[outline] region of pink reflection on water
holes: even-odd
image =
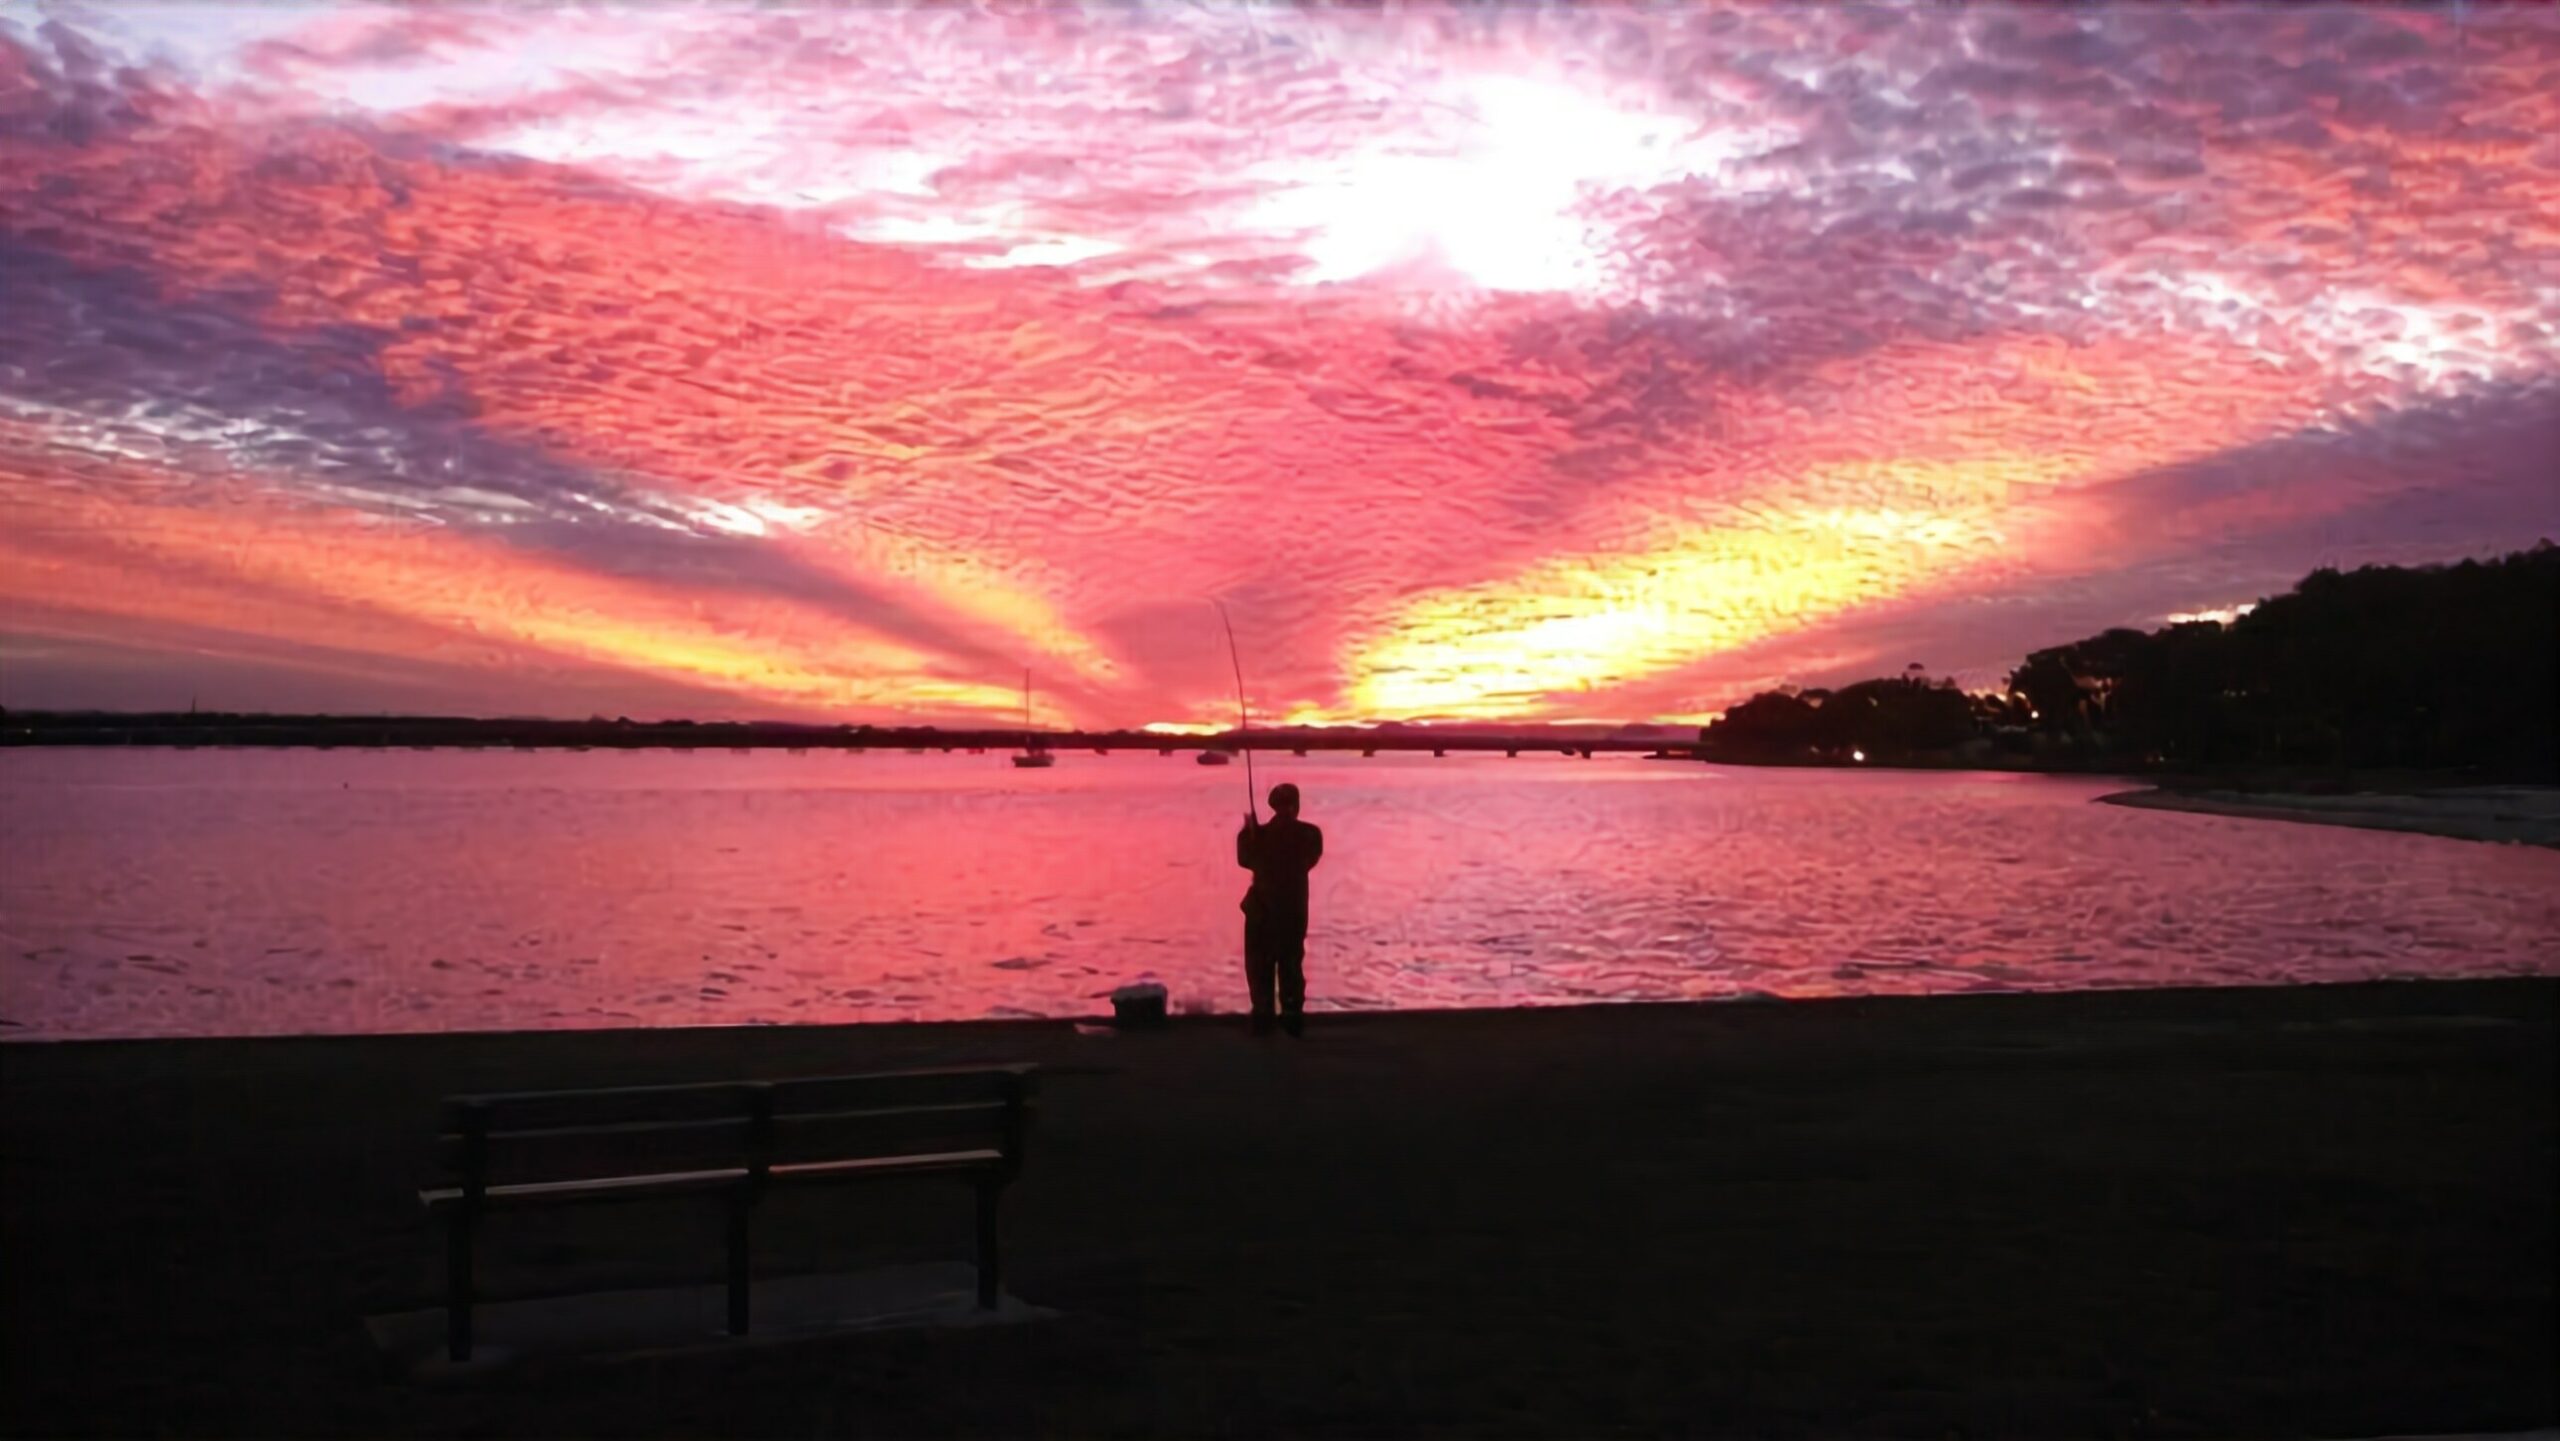
[[[1067,756],[1050,771],[1015,771],[1003,756],[19,751],[0,755],[0,1012],[14,1037],[448,1030],[1089,1014],[1112,985],[1149,976],[1168,983],[1179,1009],[1239,1010],[1244,1003],[1231,834],[1243,802],[1240,773],[1142,753]],[[2017,776],[1725,770],[1623,759],[1266,757],[1261,781],[1297,780],[1329,846],[1315,885],[1308,974],[1317,1009],[2320,980],[2560,971],[2560,852],[2088,805],[2119,782]]]

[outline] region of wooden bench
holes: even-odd
[[[777,1189],[934,1177],[964,1181],[976,1190],[977,1304],[993,1310],[999,1297],[998,1200],[1021,1167],[1031,1066],[1006,1066],[778,1080],[448,1097],[438,1156],[451,1184],[420,1191],[421,1203],[447,1227],[447,1350],[456,1363],[471,1356],[475,1238],[491,1213],[518,1208],[699,1195],[719,1199],[727,1208],[727,1331],[739,1336],[749,1332],[749,1225],[758,1201]]]

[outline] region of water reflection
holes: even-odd
[[[1111,986],[1150,975],[1169,984],[1177,1009],[1244,1009],[1231,836],[1240,800],[1231,774],[1149,754],[1069,757],[1052,771],[1015,771],[1001,755],[16,752],[0,754],[0,1011],[11,1037],[519,1028],[1087,1014]],[[2086,805],[2114,783],[2037,777],[1719,770],[1625,760],[1314,756],[1266,764],[1262,781],[1298,780],[1327,835],[1307,960],[1312,1008],[1537,1004],[1581,1000],[2252,982],[2560,970],[2560,852]]]

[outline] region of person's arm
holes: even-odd
[[[1320,863],[1323,853],[1323,834],[1320,828],[1310,825],[1308,829],[1311,838],[1307,866],[1310,871]]]
[[[1245,824],[1239,829],[1236,839],[1236,862],[1238,866],[1250,870],[1253,866],[1253,841],[1257,839],[1258,831],[1254,817],[1249,816]]]

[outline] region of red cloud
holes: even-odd
[[[199,96],[166,71],[123,71],[70,32],[0,43],[0,247],[17,262],[0,354],[0,511],[74,543],[0,583],[54,633],[144,646],[182,622],[270,656],[301,648],[422,674],[574,674],[754,710],[853,716],[998,713],[1027,662],[1065,719],[1131,723],[1213,715],[1206,598],[1237,599],[1269,714],[1693,715],[1881,625],[1942,655],[1986,651],[1976,598],[2110,589],[2130,613],[2229,600],[2163,566],[2145,530],[2293,556],[2297,524],[2463,483],[2444,432],[2371,423],[2553,374],[2553,27],[2506,12],[2465,32],[2356,11],[2263,21],[2239,49],[2158,13],[1662,12],[1620,27],[1569,14],[1483,18],[1452,30],[1393,16],[859,11],[818,17],[530,18],[422,11],[330,18],[235,57],[239,84]],[[2342,436],[2359,476],[2188,496],[2174,515],[2122,483],[2298,434]],[[368,84],[401,98],[362,122],[329,113]],[[2511,540],[2549,526],[2548,506],[2507,495]],[[1551,275],[1558,288],[1486,294],[1469,277]],[[1515,107],[1554,102],[1555,145]]]

